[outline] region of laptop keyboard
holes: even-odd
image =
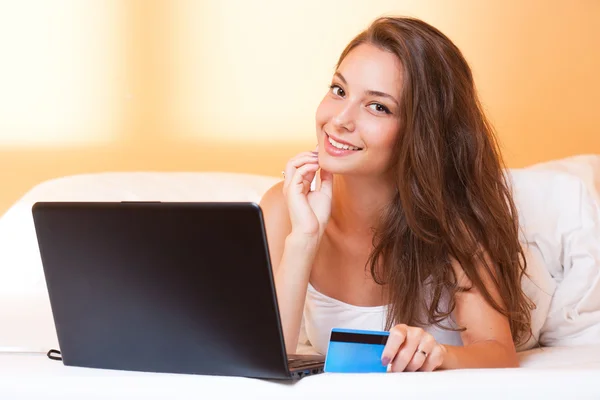
[[[288,361],[288,367],[291,368],[300,368],[317,364],[322,363],[322,361],[315,359],[301,359],[289,358]]]

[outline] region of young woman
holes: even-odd
[[[526,264],[518,238],[517,216],[492,130],[479,103],[470,68],[457,47],[436,28],[413,18],[385,18],[376,19],[369,28],[351,41],[341,55],[329,89],[316,111],[317,148],[294,156],[285,167],[284,181],[270,189],[261,201],[265,219],[287,352],[294,353],[302,327],[313,348],[325,354],[332,327],[391,331],[381,361],[393,371],[427,371],[458,368],[518,367],[515,343],[529,338],[531,304],[520,287]],[[311,183],[316,177],[316,187],[311,191]]]

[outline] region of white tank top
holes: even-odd
[[[305,302],[302,325],[298,345],[304,348],[311,347],[320,354],[325,355],[328,347],[330,334],[333,328],[341,328],[383,331],[385,327],[388,307],[386,305],[370,307],[356,306],[348,304],[320,293],[309,283]],[[459,346],[463,344],[459,332],[446,330],[431,325],[425,329],[433,335],[438,343]],[[451,319],[442,322],[443,326],[456,327]]]
[[[328,347],[330,334],[333,328],[340,328],[384,331],[388,306],[363,307],[351,305],[319,293],[309,282],[305,302],[298,345],[299,353],[312,353],[317,352],[325,356]],[[438,343],[443,344],[461,346],[463,345],[460,332],[445,330],[431,325],[425,329],[433,335]],[[456,327],[454,321],[448,319],[442,322],[442,326]],[[311,190],[315,190],[318,180],[319,174],[317,174],[311,183]]]

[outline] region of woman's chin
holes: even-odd
[[[319,162],[320,168],[333,174],[357,177],[368,177],[379,178],[383,175],[386,175],[389,171],[384,168],[384,165],[374,165],[370,163],[359,162],[355,162],[355,160],[351,160],[340,158],[336,158],[325,155],[319,157]]]
[[[355,174],[360,172],[360,168],[359,168],[353,163],[346,160],[333,158],[327,155],[323,156],[325,157],[320,157],[319,162],[320,168],[332,173],[340,175]]]

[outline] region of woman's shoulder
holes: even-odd
[[[286,237],[291,233],[291,224],[287,205],[283,190],[283,182],[279,182],[266,191],[262,197],[259,204],[263,214],[266,233],[269,247],[273,260],[279,260],[283,252]]]
[[[285,203],[285,197],[283,193],[283,181],[277,183],[272,186],[265,192],[261,198],[260,202],[260,206],[264,214],[265,213],[282,213],[284,210],[287,216],[287,207]]]

